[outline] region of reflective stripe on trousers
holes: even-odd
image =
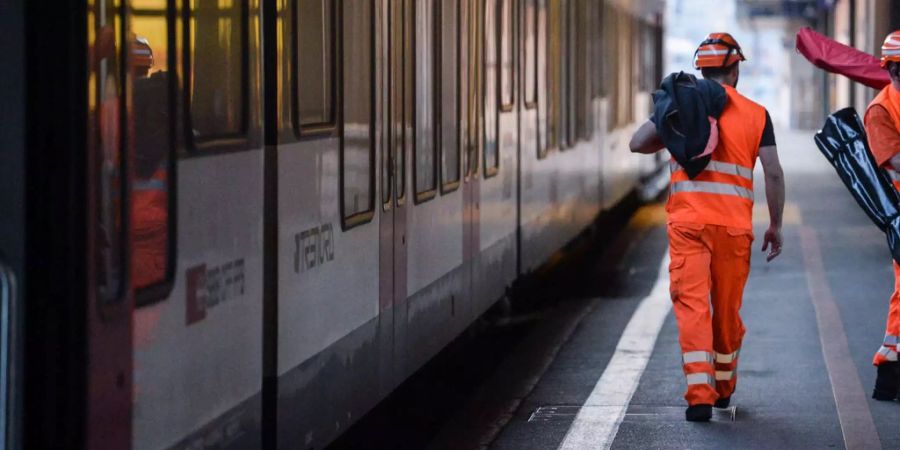
[[[713,377],[709,374],[704,372],[698,373],[691,373],[686,375],[687,384],[690,386],[691,385],[705,384],[710,386],[715,390],[715,381]]]

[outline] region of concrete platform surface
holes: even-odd
[[[618,341],[634,317],[636,309],[653,293],[667,247],[662,205],[650,205],[639,211],[626,233],[629,242],[622,258],[612,267],[600,265],[581,282],[595,287],[586,311],[556,354],[510,411],[480,445],[500,449],[595,448],[609,446],[616,449],[727,448],[900,448],[900,404],[873,401],[870,397],[875,375],[870,359],[881,343],[893,281],[890,259],[884,237],[861,211],[813,144],[811,132],[779,131],[779,149],[786,175],[787,201],[784,230],[784,253],[768,265],[759,247],[768,222],[762,171],[757,167],[754,254],[742,312],[747,329],[738,369],[739,383],[732,402],[738,407],[735,422],[721,414],[706,424],[684,422],[683,379],[675,318],[668,312],[641,370],[621,373],[624,379],[612,381],[614,367],[631,364]],[[597,397],[598,385],[613,383],[613,389],[627,389],[629,376],[638,378],[628,399],[616,409],[615,400],[620,392]],[[596,433],[596,439],[570,446],[574,428]],[[477,431],[456,429],[451,434]]]

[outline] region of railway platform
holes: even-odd
[[[435,392],[436,398],[456,403],[429,430],[413,447],[522,449],[577,448],[896,448],[900,443],[900,404],[870,399],[876,371],[870,362],[882,339],[893,278],[885,239],[858,207],[813,144],[811,131],[780,131],[777,137],[787,185],[784,254],[767,264],[758,244],[768,222],[761,173],[757,174],[754,254],[742,312],[747,331],[738,368],[739,385],[731,401],[737,407],[733,422],[728,413],[717,413],[709,424],[684,421],[683,379],[676,326],[668,297],[667,244],[663,204],[650,204],[639,209],[613,243],[544,290],[558,293],[526,332],[521,332],[489,369],[464,393]],[[415,397],[428,396],[428,385],[435,390],[447,390],[445,377],[463,370],[464,362],[444,367],[433,386],[424,381]],[[409,422],[396,412],[406,406],[393,404],[393,419],[417,428],[422,422]],[[338,441],[337,446],[353,446],[353,439]]]

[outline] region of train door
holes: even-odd
[[[390,344],[394,350],[391,362],[381,367],[403,367],[402,354],[395,349],[404,348],[405,315],[404,302],[406,298],[406,267],[407,263],[406,230],[408,208],[412,204],[407,193],[407,170],[412,140],[412,117],[413,113],[412,94],[412,0],[391,0],[383,3],[382,66],[380,76],[383,88],[375,91],[381,93],[379,100],[381,123],[381,139],[380,178],[381,182],[380,255],[380,293],[379,298],[381,343],[387,342],[385,334],[391,333]],[[385,379],[393,380],[401,375],[393,370]]]
[[[13,1],[6,4],[4,13],[0,15],[0,58],[7,69],[0,72],[0,100],[7,112],[0,124],[0,148],[4,149],[0,154],[0,179],[4,180],[4,189],[0,190],[0,209],[5,216],[0,222],[0,449],[21,450],[20,419],[21,368],[20,347],[22,285],[18,280],[23,280],[25,259],[24,255],[26,178],[25,173],[26,148],[25,141],[25,99],[24,22],[24,1]]]
[[[4,51],[3,104],[13,111],[24,90],[28,102],[21,115],[12,113],[4,119],[4,126],[19,127],[14,133],[3,132],[3,169],[6,186],[0,196],[5,216],[0,260],[9,259],[11,271],[0,267],[0,374],[3,379],[0,401],[9,401],[4,395],[22,396],[12,401],[22,407],[13,417],[23,428],[18,441],[16,425],[3,424],[4,448],[129,448],[132,398],[131,344],[133,297],[130,290],[129,163],[126,141],[127,131],[122,120],[125,109],[126,47],[120,12],[123,4],[118,0],[71,1],[63,2],[27,1],[3,11],[23,14],[14,24],[3,23]],[[17,303],[24,309],[21,325],[22,353],[8,343]],[[12,48],[12,42],[25,43],[25,62],[6,59],[23,55]],[[27,86],[16,86],[15,73],[24,67]],[[25,369],[8,379],[6,362]],[[7,138],[24,132],[26,149]],[[24,30],[24,35],[11,40],[6,33]],[[6,228],[18,222],[18,231]],[[6,244],[11,238],[18,248]],[[18,442],[9,442],[10,432]]]

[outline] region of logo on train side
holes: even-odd
[[[294,269],[295,273],[302,273],[331,261],[334,259],[334,236],[332,224],[329,223],[304,230],[294,235]]]
[[[190,325],[204,319],[208,310],[244,294],[245,287],[244,266],[244,261],[242,257],[216,266],[208,267],[205,263],[188,268],[185,273],[187,286],[186,293],[186,324]]]

